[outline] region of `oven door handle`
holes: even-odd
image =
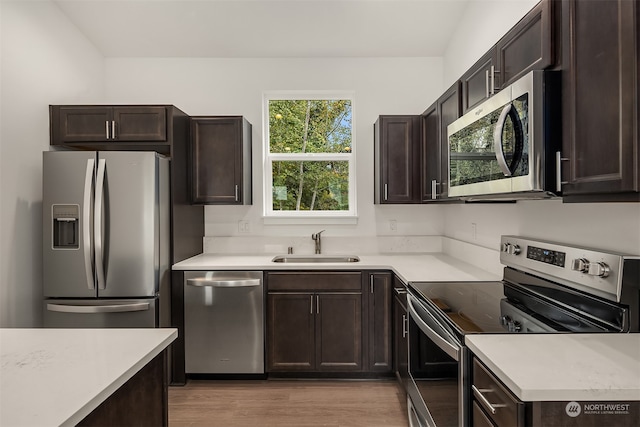
[[[457,361],[460,361],[460,347],[451,343],[451,342],[435,331],[421,318],[414,305],[414,298],[410,294],[407,300],[409,313],[420,329],[428,337],[440,348],[448,355]],[[447,333],[443,331],[443,335]]]

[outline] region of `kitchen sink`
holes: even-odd
[[[281,263],[348,263],[359,262],[360,258],[357,256],[347,256],[339,255],[335,256],[327,255],[283,255],[281,256],[277,256],[272,259],[272,262]]]

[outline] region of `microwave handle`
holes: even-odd
[[[497,161],[500,168],[504,175],[508,177],[512,175],[512,172],[507,164],[503,149],[502,142],[502,137],[506,119],[512,107],[512,103],[508,103],[503,109],[495,126],[494,131],[494,150],[496,154]]]
[[[505,176],[511,177],[522,157],[523,143],[522,127],[517,113],[513,108],[513,104],[509,103],[504,107],[494,128],[494,149],[498,165]],[[511,117],[514,127],[515,148],[514,157],[511,165],[508,165],[503,150],[502,137],[506,120],[509,115]]]

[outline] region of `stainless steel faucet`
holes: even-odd
[[[318,232],[311,235],[312,239],[315,241],[315,254],[321,254],[321,233],[325,231],[326,230],[322,230]]]

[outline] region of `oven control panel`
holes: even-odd
[[[546,263],[561,267],[565,267],[565,261],[566,253],[549,249],[532,246],[528,246],[526,256],[530,259],[537,261]]]
[[[626,257],[620,254],[550,242],[516,236],[502,236],[500,251],[500,261],[504,265],[564,284],[564,285],[598,295],[613,301],[620,301],[623,265]]]

